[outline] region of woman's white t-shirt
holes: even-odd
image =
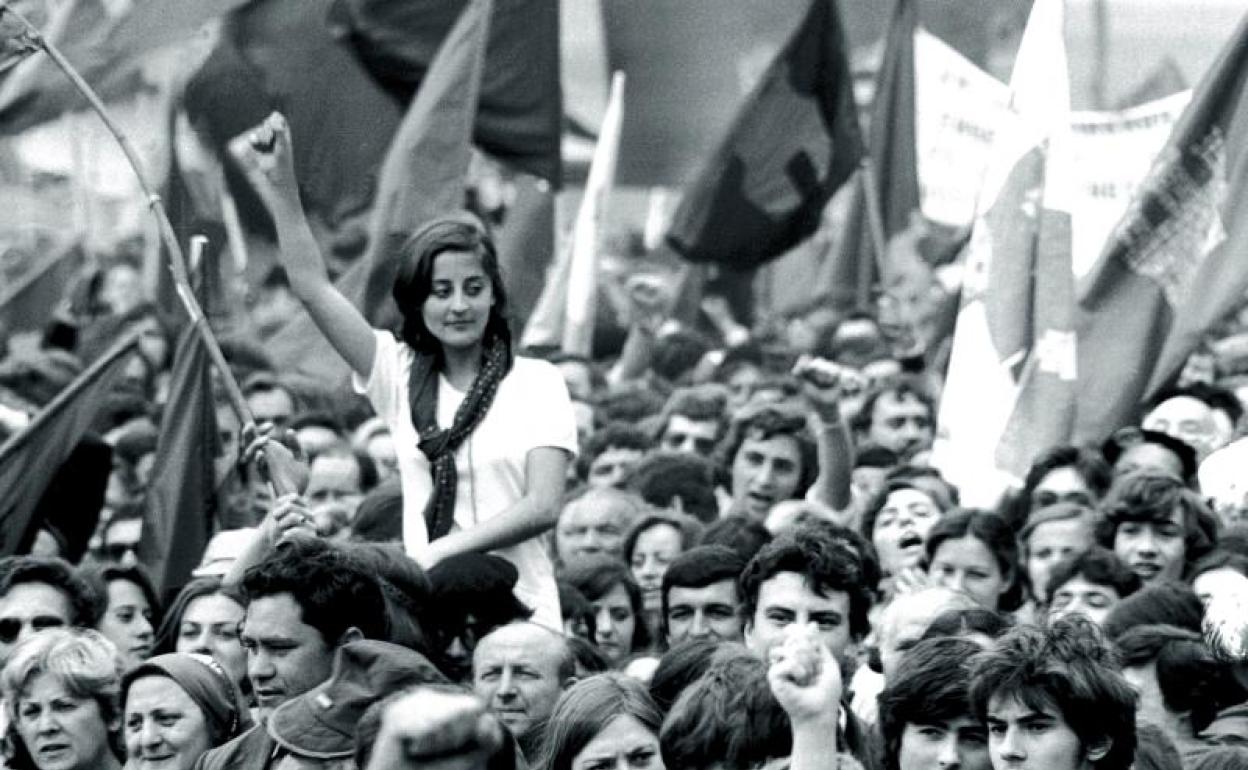
[[[516,356],[511,372],[504,378],[485,417],[455,452],[458,481],[453,530],[469,528],[506,510],[525,494],[527,453],[536,447],[553,447],[577,454],[577,436],[575,419],[566,385],[556,366],[544,361]],[[406,552],[414,556],[429,543],[424,511],[433,487],[428,460],[418,447],[418,436],[411,417],[409,387],[413,351],[387,331],[375,331],[376,349],[373,370],[366,383],[355,376],[355,390],[367,396],[393,436],[403,494],[403,535]],[[540,537],[493,552],[511,561],[520,575],[514,594],[535,612],[532,620],[562,633],[561,615],[551,560]],[[436,417],[439,427],[449,427],[466,394],[456,390],[440,374]]]

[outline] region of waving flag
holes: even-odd
[[[939,417],[933,461],[961,491],[968,505],[991,505],[1011,481],[1022,477],[1035,453],[1068,439],[1075,414],[1076,346],[1073,321],[1074,283],[1071,259],[1071,196],[1069,83],[1063,42],[1063,0],[1036,0],[1011,75],[1011,106],[995,139],[968,251],[962,299]]]

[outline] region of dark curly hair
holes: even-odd
[[[791,437],[797,443],[802,466],[798,484],[794,492],[794,498],[802,497],[818,477],[819,469],[816,441],[809,428],[805,414],[798,409],[781,404],[763,406],[748,417],[733,422],[716,451],[716,457],[721,483],[731,487],[731,471],[734,459],[746,439],[768,440],[777,437]]]
[[[829,591],[845,592],[850,600],[849,625],[851,637],[861,640],[870,630],[868,614],[872,604],[871,589],[865,577],[861,558],[846,541],[836,539],[824,530],[810,526],[801,526],[776,538],[762,548],[750,561],[741,575],[739,585],[743,616],[748,624],[752,624],[761,585],[778,574],[788,572],[803,576],[810,589],[823,596]]]
[[[1113,549],[1118,527],[1125,522],[1168,523],[1172,513],[1176,508],[1182,511],[1184,525],[1185,571],[1215,548],[1217,543],[1217,520],[1205,501],[1178,479],[1162,474],[1141,471],[1117,480],[1100,507],[1101,517],[1096,525],[1096,539],[1102,546]]]
[[[946,637],[920,641],[903,655],[896,671],[878,697],[880,734],[884,745],[884,770],[899,770],[899,757],[906,724],[928,724],[951,721],[962,716],[971,716],[968,694],[971,678],[969,661],[984,650],[979,644],[965,639]]]

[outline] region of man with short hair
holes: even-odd
[[[365,639],[386,639],[388,628],[386,603],[380,583],[363,564],[342,549],[319,539],[300,538],[284,542],[264,560],[247,570],[241,585],[248,605],[238,634],[247,656],[247,675],[257,704],[257,716],[261,724],[233,740],[204,754],[195,766],[204,770],[259,770],[276,767],[280,752],[263,724],[277,707],[328,680],[336,651],[348,643]]]
[[[555,533],[555,548],[557,559],[565,569],[588,557],[603,553],[621,558],[625,531],[645,508],[644,502],[635,495],[610,487],[591,487],[566,502],[556,524]]]
[[[1047,597],[1050,617],[1054,619],[1068,615],[1081,614],[1099,626],[1119,602],[1137,591],[1143,585],[1138,575],[1111,551],[1096,545],[1088,550],[1058,563],[1050,574],[1049,582],[1043,589]]]
[[[577,460],[575,466],[579,478],[592,487],[621,487],[631,471],[654,445],[648,433],[635,426],[614,421],[594,433],[585,444],[584,450]]]
[[[971,677],[970,704],[978,719],[987,723],[989,751],[994,770],[1128,770],[1132,763],[1136,744],[1135,724],[1136,696],[1118,669],[1113,653],[1094,625],[1082,618],[1069,618],[1044,627],[1022,625],[1006,633],[989,650],[976,657]]]
[[[272,374],[267,372],[259,372],[249,377],[241,386],[248,407],[257,423],[269,423],[278,428],[286,428],[299,410],[299,403],[293,391]]]
[[[722,438],[727,426],[727,394],[717,387],[703,386],[676,390],[669,398],[658,421],[657,444],[663,451],[687,453],[705,457],[711,453]]]
[[[745,560],[734,551],[724,546],[709,545],[695,547],[685,552],[672,561],[662,578],[661,590],[663,635],[669,647],[687,639],[707,639],[738,642],[742,640],[743,628],[738,590],[738,580],[745,567]]]
[[[1153,400],[1141,424],[1143,428],[1162,432],[1181,440],[1195,448],[1200,460],[1229,443],[1234,435],[1236,425],[1243,414],[1243,408],[1233,394],[1221,388],[1204,384],[1195,384],[1180,388],[1174,388],[1163,391]]]
[[[16,556],[0,560],[0,665],[16,644],[40,631],[56,627],[94,628],[103,612],[102,602],[68,562],[52,557]]]
[[[561,693],[575,681],[575,656],[563,636],[531,622],[515,622],[496,628],[478,642],[473,654],[473,691],[487,703],[491,710],[515,737],[527,757],[534,758],[544,732],[545,725]]]
[[[905,461],[931,448],[934,437],[934,405],[930,397],[916,384],[904,380],[875,390],[867,396],[860,411],[854,419],[853,427],[860,447],[879,446],[895,452]]]
[[[1181,580],[1187,568],[1212,550],[1216,543],[1216,519],[1202,498],[1173,476],[1141,471],[1118,480],[1100,506],[1101,517],[1096,525],[1096,537],[1100,545],[1113,550],[1146,583],[1168,580]]]
[[[369,457],[346,446],[335,446],[317,455],[309,464],[308,483],[304,496],[313,509],[333,503],[341,504],[353,515],[364,495],[377,484],[378,478],[376,466]]]
[[[822,529],[807,525],[781,535],[766,545],[750,560],[740,579],[740,591],[743,607],[745,644],[753,653],[766,661],[771,648],[783,641],[784,628],[792,624],[813,624],[822,643],[839,659],[869,632],[868,612],[871,606],[871,593],[864,579],[861,559],[847,543],[838,540]]]

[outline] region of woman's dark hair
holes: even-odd
[[[643,533],[660,526],[668,526],[679,532],[682,553],[697,545],[704,532],[701,522],[689,515],[662,511],[657,511],[644,515],[631,525],[623,541],[621,553],[625,563],[631,565],[633,553],[638,540]]]
[[[1198,734],[1204,731],[1221,710],[1242,702],[1248,695],[1238,684],[1227,663],[1218,659],[1199,633],[1169,625],[1152,624],[1131,627],[1115,639],[1124,667],[1142,667],[1154,663],[1156,681],[1165,706],[1170,712],[1189,713],[1192,728]]]
[[[153,649],[153,655],[177,652],[176,647],[183,616],[189,604],[197,598],[220,594],[233,601],[241,607],[246,607],[246,599],[238,588],[224,585],[220,576],[194,578],[183,587],[170,602],[165,614],[157,629]]]
[[[714,654],[721,644],[717,639],[687,639],[680,642],[662,655],[652,676],[649,688],[650,694],[665,717],[670,710],[672,705],[686,688],[701,677],[709,667]]]
[[[698,545],[717,545],[730,548],[740,555],[743,560],[748,561],[774,538],[763,522],[742,516],[726,516],[716,521],[706,528]]]
[[[622,715],[631,716],[657,736],[661,721],[660,712],[641,683],[622,674],[614,672],[604,672],[575,683],[559,697],[549,720],[539,762],[534,764],[535,770],[571,770],[573,759],[612,721]]]
[[[872,541],[874,533],[874,525],[880,513],[893,493],[903,490],[912,490],[925,495],[942,514],[947,512],[953,506],[947,506],[921,482],[912,477],[887,479],[882,489],[868,500],[864,506],[860,527],[860,532],[868,541]]]
[[[1013,627],[1014,623],[1010,615],[980,607],[968,609],[952,609],[944,611],[932,620],[920,640],[947,638],[965,638],[971,635],[981,634],[990,639],[997,639]]]
[[[930,564],[941,545],[948,540],[972,537],[984,543],[995,558],[1003,576],[1009,583],[1007,590],[1001,595],[997,609],[1008,612],[1018,609],[1024,600],[1024,589],[1018,542],[1014,532],[1006,521],[994,513],[975,509],[961,509],[948,513],[935,524],[929,532],[925,544],[926,558]]]
[[[878,697],[880,731],[884,746],[884,770],[898,770],[902,738],[907,724],[929,725],[971,715],[968,693],[970,685],[970,660],[984,649],[973,641],[956,638],[925,638],[903,654],[894,677],[890,677],[885,688]]]
[[[510,349],[512,337],[508,321],[506,292],[493,239],[479,219],[465,212],[429,221],[409,237],[399,250],[400,258],[398,272],[392,290],[392,295],[403,317],[401,336],[404,342],[417,351],[433,355],[440,355],[440,345],[424,324],[422,308],[431,293],[435,259],[446,251],[473,253],[480,259],[483,271],[490,281],[494,302],[490,309],[484,335],[486,341],[497,337]]]
[[[1164,581],[1146,586],[1120,602],[1112,608],[1102,624],[1105,636],[1115,640],[1129,629],[1140,625],[1165,624],[1200,633],[1204,614],[1204,607],[1195,593],[1188,585],[1174,581]]]
[[[145,568],[138,564],[124,565],[105,563],[105,564],[80,567],[79,573],[98,595],[100,604],[107,613],[108,601],[108,586],[117,581],[126,581],[139,588],[149,606],[151,613],[150,621],[154,629],[161,626],[161,607],[152,579]]]
[[[1133,594],[1141,588],[1142,582],[1138,575],[1125,564],[1113,551],[1097,546],[1093,546],[1086,551],[1063,559],[1052,570],[1048,583],[1044,588],[1046,596],[1051,598],[1060,587],[1077,577],[1081,577],[1091,584],[1109,587],[1115,591],[1121,600]]]
[[[603,555],[585,558],[581,563],[566,570],[562,578],[591,602],[598,600],[618,585],[625,589],[635,620],[631,651],[635,653],[647,648],[651,642],[643,615],[644,606],[641,590],[633,578],[629,567],[618,559]]]

